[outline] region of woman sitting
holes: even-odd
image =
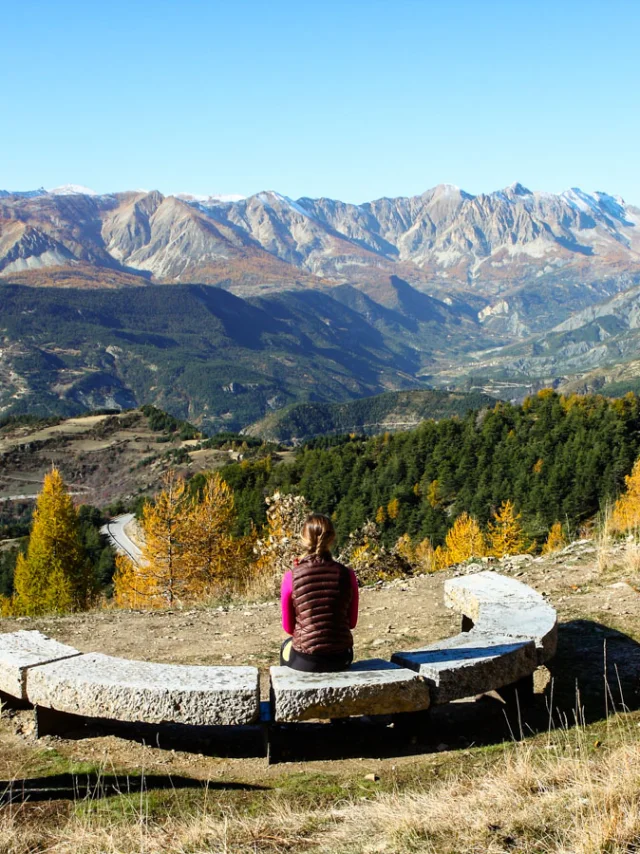
[[[353,659],[353,639],[351,631],[356,626],[358,614],[358,583],[354,572],[333,559],[330,548],[335,539],[335,531],[329,517],[319,514],[311,514],[305,521],[302,532],[302,542],[307,554],[295,561],[292,569],[284,574],[281,589],[282,624],[286,633],[293,636],[283,642],[279,663],[297,670],[309,672],[326,672],[347,670]]]

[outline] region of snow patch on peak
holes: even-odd
[[[623,198],[619,196],[613,196],[601,191],[597,191],[593,194],[597,199],[600,207],[616,218],[619,219],[623,219],[625,215],[625,210],[626,206]]]
[[[519,182],[515,182],[505,189],[505,192],[520,196],[532,195],[531,191]]]
[[[202,194],[180,193],[175,193],[175,197],[182,201],[191,202],[196,202],[205,206],[243,201],[246,197],[240,194]]]
[[[66,184],[47,190],[47,193],[51,195],[79,195],[98,196],[99,194],[95,191],[82,185],[70,184]]]
[[[47,191],[42,187],[36,190],[22,191],[0,190],[0,198],[5,198],[10,196],[14,196],[22,198],[36,198],[47,194]]]
[[[574,187],[561,193],[561,197],[572,207],[588,213],[596,212],[598,208],[598,202],[593,196],[583,191],[579,187]]]
[[[573,207],[582,211],[594,214],[602,215],[603,212],[619,220],[624,220],[626,213],[626,206],[624,200],[619,196],[612,196],[606,193],[600,191],[596,191],[592,194],[587,193],[576,187],[575,187],[561,193],[561,197]]]
[[[300,204],[289,197],[278,193],[274,191],[263,191],[254,196],[269,207],[275,202],[287,207],[306,218],[313,219],[313,216]]]

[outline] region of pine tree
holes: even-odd
[[[44,478],[42,491],[37,501],[26,556],[19,555],[16,565],[14,580],[15,592],[13,606],[15,613],[32,616],[41,614],[85,609],[89,605],[94,591],[90,564],[82,544],[77,513],[59,470],[54,467]]]
[[[512,500],[504,501],[499,510],[494,513],[494,521],[489,523],[488,530],[489,553],[496,557],[501,558],[507,555],[514,555],[522,553],[525,549],[525,537],[520,523],[521,513],[516,513]]]
[[[445,543],[450,564],[459,563],[474,557],[480,557],[486,555],[486,546],[483,534],[476,520],[465,512],[458,517],[446,536]]]

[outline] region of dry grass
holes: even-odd
[[[629,854],[640,850],[640,734],[636,715],[621,715],[609,720],[603,746],[594,736],[595,731],[587,727],[552,733],[546,739],[505,745],[503,752],[470,751],[446,767],[443,779],[435,776],[433,764],[423,766],[423,776],[400,788],[363,795],[358,785],[350,786],[330,802],[308,798],[302,807],[284,791],[258,795],[255,800],[232,805],[218,801],[217,793],[205,791],[197,807],[179,808],[179,791],[170,806],[154,792],[77,803],[54,819],[37,818],[32,805],[6,806],[0,816],[0,851],[4,854],[32,854],[37,851],[53,854],[144,854],[173,851],[178,854],[310,851],[363,854],[426,852],[433,854],[499,854],[513,850],[525,854]]]
[[[628,537],[624,548],[622,564],[626,572],[633,577],[637,578],[640,577],[640,532],[636,531]]]
[[[591,757],[586,750],[578,749],[574,756],[561,749],[548,751],[546,756],[524,745],[506,756],[502,766],[480,778],[464,775],[426,791],[395,796],[385,795],[365,807],[345,809],[340,826],[331,834],[345,846],[350,838],[359,841],[351,850],[366,852],[422,851],[443,854],[458,852],[500,852],[515,850],[524,854],[564,854],[627,853],[640,843],[640,752],[636,743],[617,747],[605,757]]]
[[[611,568],[612,562],[613,533],[612,514],[612,508],[608,505],[600,515],[597,526],[596,541],[596,563],[598,571],[602,573]]]

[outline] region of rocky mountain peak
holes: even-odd
[[[525,187],[519,182],[513,182],[510,186],[506,188],[504,192],[508,195],[521,196],[527,196],[532,194],[531,190]]]

